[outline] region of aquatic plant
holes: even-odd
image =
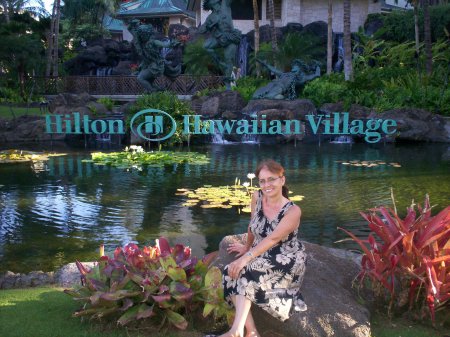
[[[13,149],[11,150],[0,151],[0,164],[5,163],[35,162],[44,161],[49,160],[49,157],[54,156],[62,156],[66,154],[62,153],[48,153],[36,152],[20,150]]]
[[[402,219],[398,216],[393,196],[394,208],[378,207],[370,210],[370,213],[360,213],[368,223],[371,232],[366,240],[358,239],[353,233],[341,228],[360,246],[364,253],[361,263],[362,269],[359,275],[361,282],[368,276],[377,295],[383,298],[387,297],[389,301],[388,313],[390,314],[394,305],[399,308],[409,305],[409,311],[418,306],[422,313],[427,306],[432,320],[434,322],[436,310],[447,310],[450,303],[450,205],[435,216],[431,216],[431,209],[428,195],[426,195],[423,208],[418,204],[413,203],[407,209],[406,217]],[[415,209],[417,206],[418,216]]]
[[[131,145],[130,147],[126,147],[124,151],[120,152],[113,152],[109,153],[97,152],[91,153],[91,160],[84,160],[84,162],[91,162],[97,165],[110,165],[118,168],[127,169],[136,169],[141,170],[146,166],[161,167],[165,165],[188,163],[192,165],[201,165],[209,163],[209,159],[206,155],[195,152],[156,151],[146,151],[140,146]]]
[[[65,293],[82,303],[82,307],[72,315],[76,317],[88,316],[99,319],[108,316],[115,316],[119,325],[125,325],[131,322],[145,319],[156,326],[163,327],[167,323],[183,330],[187,328],[189,316],[202,312],[204,317],[212,313],[218,318],[225,317],[232,320],[232,313],[229,307],[223,299],[222,275],[219,269],[210,265],[216,254],[212,253],[199,260],[191,254],[191,249],[180,244],[170,247],[168,241],[161,237],[154,246],[150,246],[139,249],[137,245],[130,243],[123,248],[119,247],[115,250],[113,256],[102,256],[95,267],[89,270],[78,261],[76,263],[81,274],[82,286],[72,289],[66,289]]]
[[[250,213],[251,211],[250,205],[253,192],[260,188],[253,186],[252,181],[256,176],[250,172],[247,176],[250,180],[250,182],[241,183],[240,179],[236,178],[234,184],[229,186],[219,186],[205,185],[202,187],[195,189],[191,189],[181,188],[177,189],[176,195],[185,196],[189,199],[181,205],[191,207],[200,204],[200,207],[205,208],[221,208],[228,209],[234,206],[238,208],[239,212]],[[300,201],[305,197],[298,195],[290,197],[290,201]]]
[[[383,166],[387,165],[396,168],[400,168],[401,166],[402,165],[396,162],[388,162],[380,160],[372,160],[374,161],[366,160],[362,161],[358,160],[352,160],[350,161],[334,161],[337,163],[341,163],[342,165],[346,165],[358,167],[367,167],[367,168]]]

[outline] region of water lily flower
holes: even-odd
[[[248,182],[244,182],[242,185],[245,187],[249,187],[250,185],[250,183]]]
[[[249,177],[250,181],[250,186],[252,186],[252,180],[257,176],[253,173],[248,173],[247,176],[248,179]]]

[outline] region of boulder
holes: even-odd
[[[450,142],[450,120],[422,109],[412,108],[401,108],[390,110],[380,114],[371,114],[372,117],[397,120],[397,140],[414,141],[443,142]]]
[[[252,306],[252,313],[259,331],[262,336],[274,335],[288,337],[326,337],[330,336],[349,337],[369,337],[371,333],[369,320],[370,316],[369,310],[363,305],[352,287],[352,281],[359,272],[358,257],[349,252],[324,247],[306,242],[302,242],[305,246],[308,255],[307,266],[301,292],[308,307],[307,311],[294,313],[292,317],[284,322],[277,320],[255,305]],[[220,243],[218,256],[214,263],[221,269],[235,258],[226,252],[227,247],[231,242],[245,240],[247,234],[242,235],[227,236]]]
[[[69,263],[56,271],[54,275],[54,280],[57,285],[64,287],[72,287],[76,285],[81,285],[81,276],[79,271],[75,263]],[[95,265],[95,262],[81,262],[85,267],[89,269]]]
[[[240,92],[228,90],[227,91],[219,92],[214,94],[210,96],[206,96],[192,99],[191,101],[191,105],[194,110],[197,114],[201,115],[207,118],[222,117],[222,114],[227,113],[227,114],[232,113],[236,115],[240,115],[242,110],[245,106],[245,102],[239,93]]]
[[[290,115],[292,119],[305,120],[305,115],[316,114],[316,109],[314,105],[311,100],[306,99],[288,100],[277,100],[262,99],[258,100],[251,100],[242,111],[244,115],[255,116],[259,115],[261,111],[265,111],[269,110],[273,111],[277,110],[281,110]]]

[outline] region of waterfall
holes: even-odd
[[[214,144],[230,144],[233,142],[230,142],[224,139],[223,134],[216,132],[210,136],[212,137],[211,142]]]
[[[335,138],[331,141],[331,143],[346,144],[351,144],[353,143],[353,139],[352,136],[343,135]]]
[[[341,33],[336,33],[335,39],[336,39],[335,45],[335,49],[337,52],[337,60],[335,64],[333,66],[334,71],[337,72],[341,72],[343,69],[344,55],[343,38],[343,34]]]
[[[238,66],[241,70],[241,76],[246,76],[247,74],[247,70],[248,54],[249,44],[247,38],[248,37],[244,35],[241,39],[239,44],[238,51]]]
[[[96,68],[95,72],[94,70],[93,73],[94,75],[99,77],[110,76],[112,74],[113,68],[114,67],[98,67],[100,68]]]

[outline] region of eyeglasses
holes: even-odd
[[[280,176],[276,178],[271,177],[267,178],[267,180],[262,179],[258,181],[259,185],[262,186],[268,184],[272,184],[274,182],[278,179],[282,178],[282,176]]]

